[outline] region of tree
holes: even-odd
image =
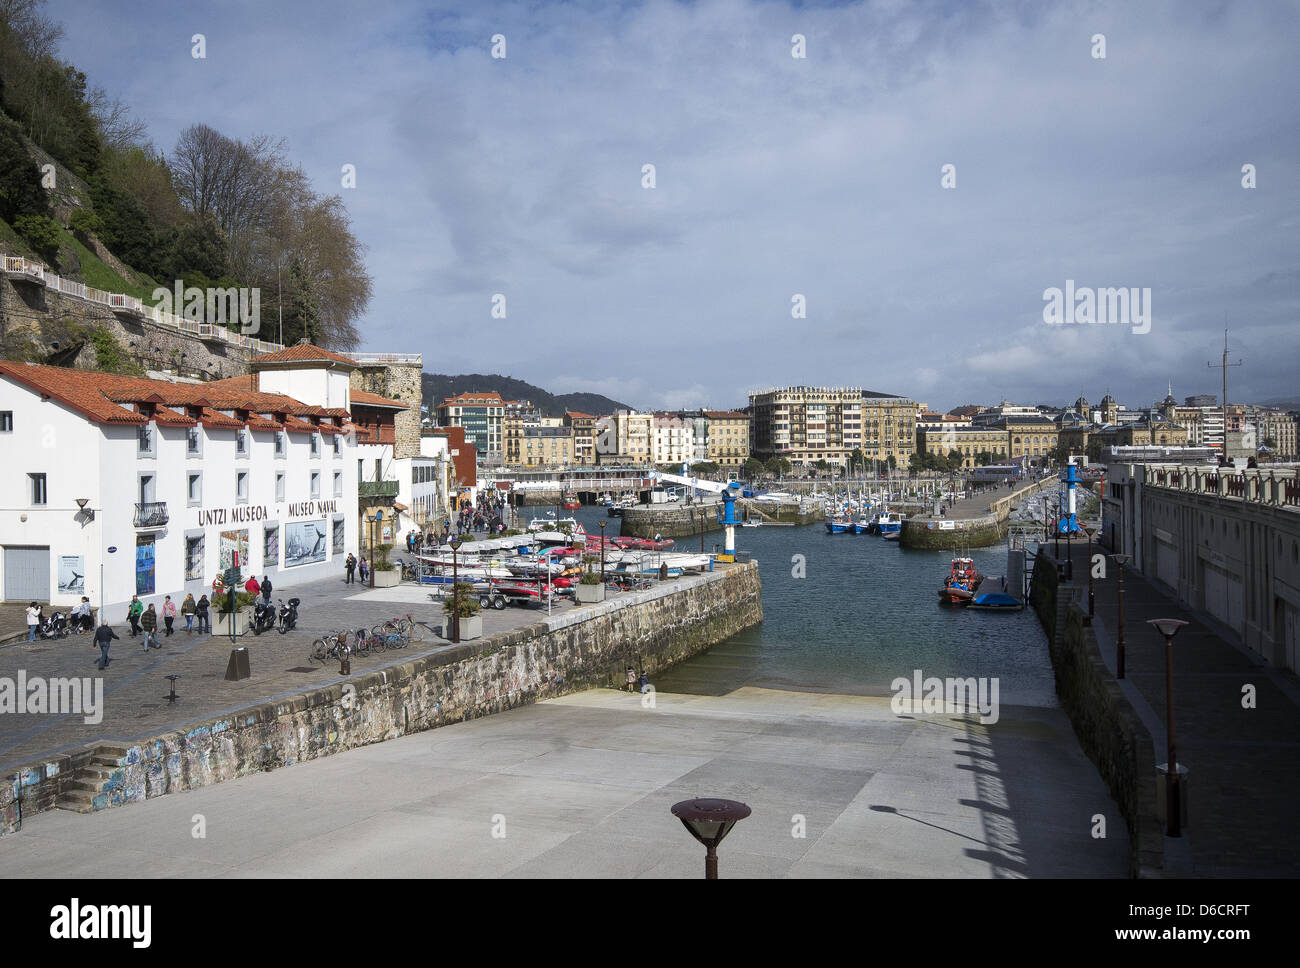
[[[861,468],[865,468],[866,464],[866,458],[864,452],[859,448],[854,448],[848,459],[848,469],[851,471]]]
[[[946,461],[946,469],[950,471],[955,471],[960,470],[963,466],[964,458],[960,451],[954,449],[949,452]]]
[[[13,227],[16,232],[25,239],[38,254],[51,264],[57,263],[60,242],[59,227],[53,219],[43,215],[21,215],[14,220]]]
[[[5,119],[0,118],[0,218],[12,225],[20,215],[44,216],[48,214],[48,200],[41,186],[40,172],[23,142],[17,126]]]
[[[887,458],[887,464],[891,472],[895,469],[897,465],[897,461],[895,455],[891,453]]]
[[[764,463],[751,455],[744,463],[743,468],[748,477],[753,478],[764,471]]]

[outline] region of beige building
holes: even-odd
[[[972,468],[982,466],[979,455],[984,454],[992,455],[996,464],[1005,460],[1007,449],[1007,433],[998,428],[964,426],[951,429],[936,429],[922,428],[917,431],[917,451],[924,454],[933,454],[945,458],[954,450],[963,456],[963,468]]]
[[[1040,415],[1015,415],[1005,417],[998,426],[1004,430],[1009,461],[1021,457],[1027,458],[1037,463],[1048,457],[1057,446],[1059,434],[1057,424],[1048,417]]]
[[[562,422],[571,429],[574,453],[574,464],[588,466],[595,464],[595,416],[575,411],[566,411]]]
[[[866,459],[887,462],[892,456],[896,466],[907,467],[917,448],[916,435],[917,416],[920,411],[916,403],[908,398],[884,394],[864,394],[861,403],[862,439],[861,448]]]
[[[595,438],[596,463],[644,465],[651,463],[652,430],[654,417],[652,413],[621,410],[596,420],[594,426]]]
[[[854,450],[860,450],[869,459],[884,461],[892,455],[897,463],[905,464],[915,450],[917,404],[908,398],[865,392],[858,388],[789,387],[750,394],[751,428],[750,452],[756,457],[765,458],[775,455],[797,463],[810,464],[822,460],[845,467]]]
[[[1272,455],[1286,459],[1299,457],[1297,420],[1295,415],[1285,411],[1256,409],[1250,417],[1256,428],[1256,439],[1261,447],[1271,440]]]
[[[736,411],[706,411],[702,413],[706,421],[706,446],[703,457],[708,460],[723,466],[742,466],[750,455],[750,416]]]
[[[651,462],[655,464],[679,465],[695,458],[695,438],[693,422],[673,414],[665,413],[655,413],[651,425]]]

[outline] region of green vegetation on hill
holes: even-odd
[[[568,409],[601,417],[617,410],[634,408],[599,394],[587,393],[574,393],[554,395],[541,388],[521,380],[496,374],[467,374],[453,375],[423,373],[422,378],[422,399],[431,416],[436,418],[436,408],[447,397],[466,392],[497,392],[506,400],[528,400],[546,416],[561,418]]]

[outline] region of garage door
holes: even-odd
[[[50,547],[21,547],[6,546],[4,550],[4,598],[9,601],[49,601],[50,591]]]
[[[1243,605],[1244,596],[1241,580],[1235,576],[1231,576],[1223,569],[1209,563],[1205,564],[1205,605],[1206,611],[1234,630],[1242,631]]]
[[[1178,589],[1179,572],[1178,563],[1178,553],[1175,547],[1157,538],[1156,549],[1156,578],[1173,589]]]

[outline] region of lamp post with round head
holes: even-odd
[[[601,560],[600,571],[602,586],[605,580],[605,543],[604,534],[607,523],[606,521],[600,521],[599,526],[601,533]]]
[[[458,535],[450,539],[449,543],[453,553],[453,597],[452,620],[452,635],[451,640],[453,644],[459,643],[459,590],[457,556],[458,549],[464,543]]]
[[[1116,679],[1125,679],[1125,642],[1123,567],[1130,559],[1130,555],[1116,554],[1111,556],[1118,565],[1117,610],[1116,659]]]
[[[1147,621],[1165,638],[1167,747],[1166,779],[1166,806],[1167,836],[1172,837],[1181,837],[1181,800],[1176,753],[1173,684],[1173,666],[1172,645],[1174,637],[1187,622],[1179,619],[1152,619]]]
[[[747,818],[752,811],[748,805],[737,801],[713,798],[701,798],[679,802],[672,806],[671,811],[683,824],[695,839],[706,847],[706,879],[717,879],[717,847],[738,821]]]

